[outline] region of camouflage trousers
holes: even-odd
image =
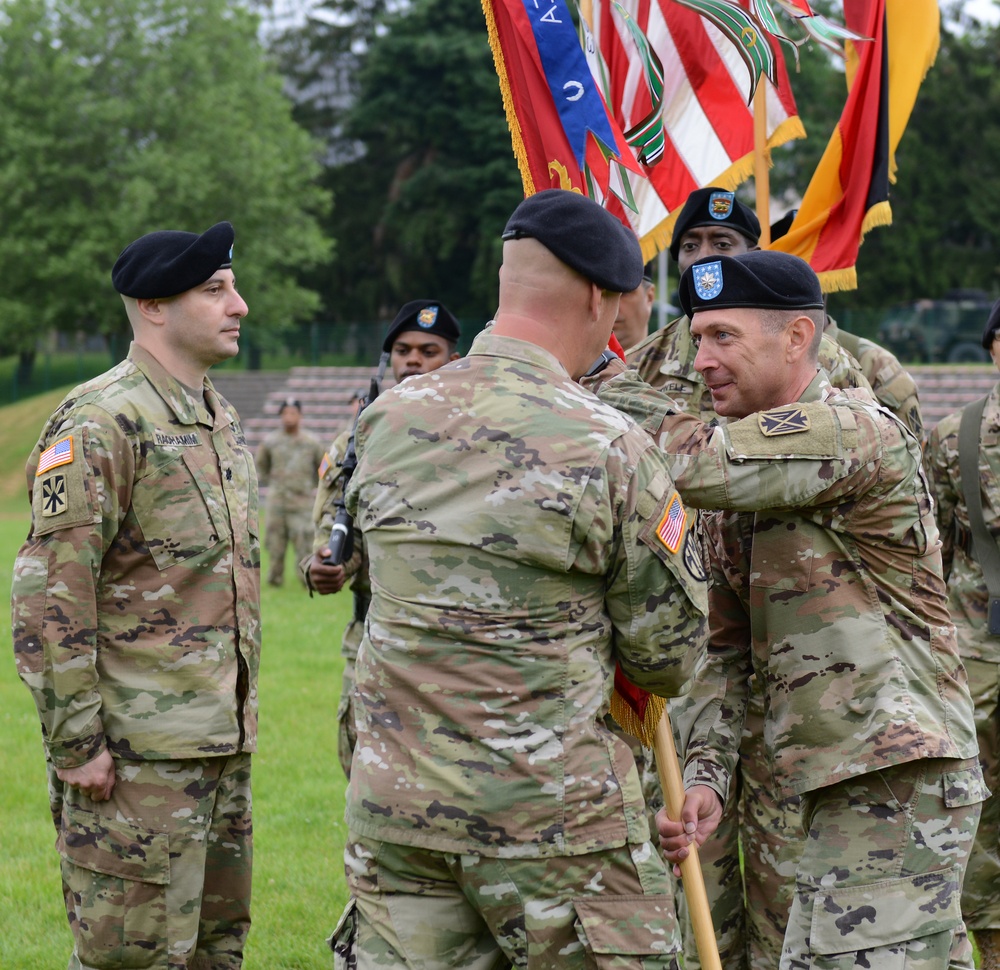
[[[57,831],[66,908],[75,943],[68,970],[109,970],[121,968],[155,968],[159,970],[239,970],[249,926],[252,852],[250,755],[176,761],[116,761],[116,782],[110,801],[95,802],[59,781],[50,767],[50,800]]]
[[[993,794],[984,802],[976,840],[967,870],[962,899],[963,915],[969,930],[1000,930],[1000,705],[1000,663],[964,659],[974,706],[980,759],[986,784]]]
[[[357,738],[354,721],[353,696],[355,681],[355,670],[357,653],[364,633],[364,621],[354,618],[345,629],[342,640],[341,653],[344,661],[341,690],[337,713],[338,733],[338,758],[346,777],[350,779],[351,765]]]
[[[314,532],[310,508],[295,509],[284,506],[273,506],[269,504],[267,508],[265,531],[265,545],[269,555],[268,583],[274,586],[280,586],[284,578],[286,554],[289,544],[293,546],[296,564],[307,557],[311,557],[314,537]]]
[[[773,970],[778,966],[795,886],[795,873],[804,842],[798,796],[777,797],[763,738],[764,703],[762,695],[753,682],[740,751],[738,766],[719,827],[698,851],[721,963],[726,970]],[[677,886],[678,916],[683,941],[685,970],[698,970],[702,965],[698,955],[683,887],[679,880]],[[650,763],[652,770],[643,770],[644,792],[654,814],[664,803],[655,774],[655,763]]]
[[[802,816],[808,833],[796,877],[796,887],[780,965],[781,970],[851,970],[870,967],[884,970],[941,970],[973,967],[971,945],[961,916],[960,899],[963,876],[975,835],[984,789],[981,770],[975,759],[925,759],[866,774],[802,795]]]
[[[347,881],[352,897],[330,940],[336,970],[498,970],[509,967],[534,970],[611,970],[677,970],[678,936],[665,864],[652,843],[619,847],[592,854],[534,859],[507,859],[442,853],[351,836],[344,853]]]

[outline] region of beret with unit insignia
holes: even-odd
[[[760,234],[760,223],[754,212],[736,198],[734,193],[715,186],[709,186],[694,191],[689,195],[674,224],[669,251],[674,261],[678,260],[681,238],[688,230],[701,227],[723,225],[737,231],[747,238],[751,245],[757,245]]]
[[[819,280],[809,264],[797,256],[777,251],[753,251],[737,256],[711,256],[697,261],[680,277],[679,298],[682,309],[689,317],[701,310],[739,308],[789,310],[823,309],[825,304]]]
[[[457,343],[461,335],[459,323],[447,307],[439,301],[426,299],[416,299],[408,302],[401,307],[387,329],[382,348],[383,352],[389,352],[398,335],[403,332],[416,331],[435,334],[452,343]]]

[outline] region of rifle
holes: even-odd
[[[389,352],[382,352],[376,373],[371,379],[368,393],[362,401],[355,416],[343,459],[338,463],[342,471],[342,488],[339,496],[334,503],[336,511],[329,541],[330,555],[323,560],[324,565],[340,565],[353,554],[353,520],[346,508],[345,497],[347,488],[357,465],[357,459],[355,447],[355,437],[359,419],[364,409],[379,396],[381,383],[389,360]]]

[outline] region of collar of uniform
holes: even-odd
[[[826,371],[820,368],[800,396],[797,402],[807,403],[824,401],[839,392],[831,383]]]
[[[200,423],[211,427],[216,423],[205,402],[203,391],[200,401],[192,391],[166,371],[156,358],[146,350],[133,342],[130,346],[128,358],[143,374],[174,414],[179,423],[188,425]]]
[[[479,356],[492,356],[516,360],[537,368],[549,370],[566,376],[567,371],[560,361],[552,354],[537,345],[527,341],[507,336],[493,334],[490,325],[475,337],[467,355],[468,357]]]

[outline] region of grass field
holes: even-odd
[[[260,734],[253,775],[255,848],[253,918],[245,970],[328,970],[332,958],[324,942],[346,902],[341,857],[345,834],[343,819],[344,778],[336,756],[335,716],[341,679],[340,637],[350,613],[350,594],[311,599],[293,578],[290,557],[283,589],[263,588],[263,642],[260,681]],[[62,904],[54,832],[48,810],[43,753],[34,703],[16,675],[9,632],[0,666],[0,720],[5,741],[0,790],[0,970],[55,970],[66,965],[72,943]],[[0,587],[8,594],[13,560],[29,525],[22,468],[43,423],[63,392],[53,392],[0,410]]]

